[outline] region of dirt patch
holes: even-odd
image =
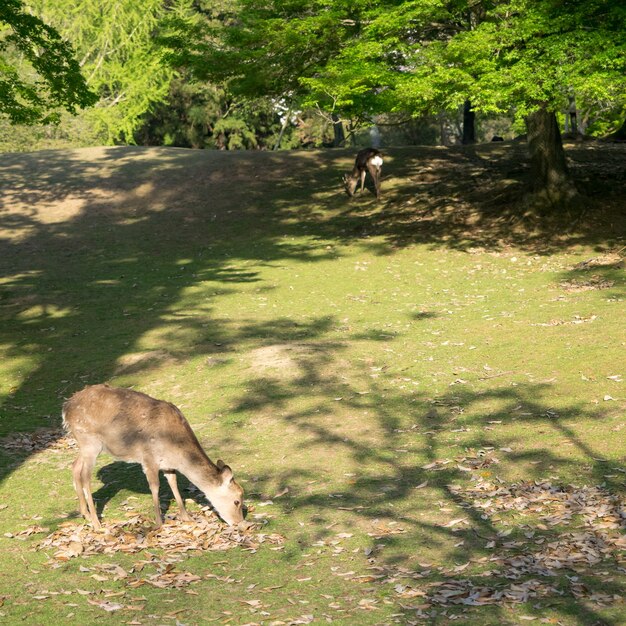
[[[610,288],[614,286],[615,282],[611,280],[607,280],[598,275],[594,275],[586,279],[562,281],[559,286],[566,291],[571,292],[581,292],[593,290],[598,290]]]
[[[299,344],[274,344],[256,349],[250,352],[250,360],[251,366],[259,376],[283,379],[294,379],[304,374],[307,362],[311,361],[317,351],[313,347]]]

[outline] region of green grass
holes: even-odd
[[[165,149],[113,148],[3,156],[0,181],[6,191],[0,205],[0,437],[59,427],[62,400],[87,384],[102,382],[132,387],[180,406],[213,459],[226,459],[244,487],[251,515],[266,514],[267,530],[285,536],[284,548],[193,554],[175,567],[203,577],[185,589],[131,588],[96,569],[111,562],[129,570],[141,554],[77,558],[50,570],[46,553],[34,549],[44,534],[22,539],[5,537],[37,524],[53,529],[77,511],[70,473],[73,450],[49,448],[35,452],[0,446],[0,549],[0,623],[106,623],[307,623],[378,624],[413,623],[518,624],[527,616],[563,624],[622,623],[625,617],[623,605],[572,596],[569,574],[618,597],[624,593],[623,553],[583,572],[565,571],[555,583],[561,592],[516,605],[428,607],[425,596],[405,597],[395,589],[430,562],[434,572],[410,584],[423,585],[451,578],[440,570],[472,562],[458,577],[484,584],[485,539],[515,525],[516,516],[482,516],[479,508],[455,495],[449,485],[469,486],[476,477],[513,481],[546,479],[555,484],[604,485],[610,494],[624,494],[624,319],[624,269],[616,260],[623,245],[624,222],[610,176],[620,181],[619,147],[570,149],[572,164],[596,202],[583,219],[569,225],[515,223],[506,204],[489,204],[502,177],[524,177],[515,148],[484,146],[474,152],[449,149],[390,149],[380,204],[368,192],[350,201],[340,192],[340,173],[350,167],[352,152],[233,154]],[[135,508],[151,516],[151,502],[142,473],[102,455],[93,491],[104,504],[104,519],[122,519],[129,496]],[[457,467],[487,448],[500,462],[468,472]],[[106,597],[134,608],[109,613],[87,601]],[[551,542],[574,529],[558,524],[545,532]],[[593,257],[598,263],[575,267]]]

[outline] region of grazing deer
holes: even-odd
[[[358,152],[352,172],[348,175],[344,175],[343,180],[345,189],[350,198],[354,195],[359,178],[361,182],[361,192],[363,191],[365,182],[366,172],[370,173],[375,185],[376,197],[380,198],[380,178],[383,161],[381,152],[373,148],[366,148]]]
[[[63,405],[63,425],[76,439],[80,453],[73,465],[73,477],[81,514],[92,522],[94,528],[101,528],[91,492],[91,476],[97,456],[103,450],[124,461],[141,463],[152,494],[157,526],[161,526],[162,520],[159,502],[159,469],[164,472],[184,520],[190,520],[177,486],[176,469],[202,490],[220,517],[229,525],[236,524],[243,520],[242,500],[243,490],[233,477],[231,468],[218,460],[216,465],[209,459],[184,416],[174,405],[128,389],[113,388],[103,384],[90,386],[75,394]]]

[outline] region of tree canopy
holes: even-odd
[[[419,114],[442,107],[453,108],[470,99],[475,110],[491,113],[514,111],[520,119],[544,105],[557,111],[569,94],[599,106],[624,106],[626,66],[626,10],[620,2],[601,0],[563,2],[559,0],[438,0],[403,2],[389,0],[373,3],[362,0],[318,0],[311,2],[288,0],[238,0],[231,22],[222,22],[219,46],[201,37],[189,38],[178,51],[177,61],[191,67],[200,77],[229,78],[235,88],[247,93],[297,94],[305,104],[340,110],[347,116],[401,110]]]
[[[88,88],[74,55],[73,47],[59,35],[58,31],[27,11],[21,0],[4,0],[0,5],[0,112],[8,117],[12,123],[31,124],[52,122],[58,119],[60,107],[74,114],[78,108],[92,105],[98,97]]]
[[[280,143],[287,119],[315,110],[329,121],[349,120],[352,128],[369,123],[379,115],[396,116],[393,121],[445,114],[457,119],[462,106],[469,112],[515,119],[518,133],[539,112],[564,111],[574,103],[585,119],[596,120],[593,131],[607,133],[620,126],[626,113],[626,9],[614,0],[412,0],[404,3],[398,0],[186,0],[104,3],[91,0],[28,0],[29,10],[18,0],[6,0],[0,7],[0,111],[14,123],[48,122],[58,118],[61,108],[73,112],[95,102],[79,119],[106,143],[143,141],[199,147],[266,147]]]
[[[402,111],[414,116],[471,105],[474,111],[490,114],[513,114],[520,124],[526,123],[533,140],[529,143],[539,186],[559,187],[551,195],[556,199],[569,183],[555,116],[574,97],[580,105],[623,112],[626,105],[626,7],[613,0],[417,0],[413,1],[323,0],[236,0],[231,21],[223,20],[211,37],[194,36],[171,42],[172,60],[201,78],[228,79],[233,88],[247,94],[270,93],[297,100],[303,105],[351,118],[371,119],[376,114]]]
[[[141,118],[153,105],[166,97],[176,71],[163,59],[163,51],[156,41],[165,21],[171,15],[185,15],[191,11],[188,0],[175,0],[166,4],[160,0],[145,0],[139,4],[133,0],[121,0],[111,3],[88,0],[30,0],[35,10],[58,28],[75,46],[85,76],[91,89],[98,94],[97,105],[86,114],[98,133],[109,143],[116,141],[132,142],[134,132],[141,122]]]

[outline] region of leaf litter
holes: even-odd
[[[135,515],[124,521],[104,522],[100,530],[95,530],[90,524],[71,521],[65,522],[38,544],[37,550],[54,550],[50,565],[57,566],[77,556],[108,555],[119,553],[133,554],[146,550],[160,549],[170,556],[182,556],[189,552],[198,551],[222,551],[238,547],[254,552],[263,544],[272,545],[277,549],[281,548],[284,538],[277,534],[259,532],[260,526],[253,524],[243,524],[226,528],[214,515],[207,516],[201,513],[191,513],[192,521],[168,520],[159,528],[154,528],[152,521],[140,515]]]
[[[581,577],[603,575],[603,581],[613,582],[616,572],[626,572],[626,506],[623,499],[599,487],[558,486],[546,481],[522,482],[508,485],[496,478],[491,480],[475,477],[469,488],[449,485],[450,490],[495,527],[503,513],[539,518],[526,524],[517,524],[514,539],[510,528],[485,538],[485,550],[493,550],[493,555],[471,559],[463,564],[447,568],[425,563],[423,571],[375,566],[371,575],[355,577],[355,572],[334,572],[357,582],[392,583],[402,608],[415,610],[418,618],[432,617],[439,610],[460,609],[486,605],[515,604],[567,595],[606,606],[622,601],[622,597],[606,588],[600,591],[588,587]],[[194,514],[192,523],[169,519],[160,529],[153,529],[152,521],[137,514],[125,521],[108,522],[97,532],[87,523],[65,522],[38,544],[37,550],[55,551],[47,564],[56,569],[72,558],[102,555],[145,553],[148,558],[138,562],[127,571],[115,563],[79,568],[97,581],[121,581],[132,589],[146,585],[162,588],[183,588],[203,578],[195,574],[177,570],[176,565],[189,551],[220,551],[239,547],[254,553],[262,543],[281,550],[284,538],[279,535],[260,532],[258,526],[225,527],[212,515]],[[460,470],[472,472],[500,462],[493,455],[494,448],[486,448],[452,459],[437,460],[424,466],[428,470],[441,470],[450,464]],[[99,599],[87,601],[105,611],[132,610],[143,608]],[[381,527],[370,535],[376,538],[406,531],[402,527],[385,529]],[[35,526],[12,536],[23,539],[49,530]],[[35,444],[36,448],[54,445],[67,446],[63,441],[56,442],[44,439]],[[31,439],[23,442],[11,442],[8,447],[32,447]],[[443,525],[446,529],[467,522],[463,517]],[[233,578],[205,575],[229,582],[235,582]],[[160,556],[151,550],[164,551]]]
[[[464,509],[478,511],[493,530],[493,537],[483,537],[474,529],[474,534],[485,540],[485,547],[492,555],[475,557],[460,565],[444,567],[429,563],[420,563],[421,571],[398,567],[372,565],[372,575],[352,578],[357,582],[377,582],[392,585],[401,606],[420,619],[429,619],[454,607],[465,611],[472,606],[515,604],[567,596],[605,606],[624,601],[619,592],[612,592],[610,583],[619,583],[618,576],[626,572],[626,504],[624,499],[600,487],[559,486],[547,481],[527,481],[508,485],[498,479],[488,480],[476,476],[470,486],[448,485],[451,492],[466,504]],[[521,523],[516,519],[508,528],[498,531],[497,526],[507,513],[519,517],[529,517],[528,523]],[[584,583],[585,576],[602,579],[602,590],[591,588]],[[454,520],[443,527],[451,527],[460,521]]]
[[[61,429],[55,428],[41,428],[34,432],[15,433],[7,436],[0,439],[0,447],[10,452],[27,453],[31,454],[45,450],[50,450],[59,451],[72,449],[73,450],[77,449],[77,445],[74,439],[66,435]]]
[[[126,570],[116,563],[80,565],[79,571],[100,583],[121,581],[127,588],[134,589],[147,585],[158,588],[182,589],[205,578],[214,578],[226,583],[235,583],[234,578],[212,574],[201,575],[177,569],[176,565],[190,553],[205,551],[222,551],[238,548],[253,553],[262,545],[269,546],[271,550],[283,550],[284,537],[278,534],[263,532],[261,523],[244,523],[234,527],[225,527],[211,511],[210,507],[203,507],[199,513],[190,512],[191,522],[168,518],[160,528],[154,528],[153,520],[134,513],[127,520],[102,522],[102,529],[96,530],[84,521],[65,521],[51,534],[50,529],[37,525],[13,533],[7,532],[3,536],[13,539],[25,540],[49,532],[46,537],[34,546],[35,550],[45,551],[49,558],[45,565],[54,569],[60,568],[71,559],[100,555],[133,554],[142,553],[145,557]],[[31,454],[45,451],[62,452],[76,447],[75,441],[57,429],[42,429],[34,433],[21,433],[0,439],[0,447],[10,452],[26,452]],[[76,590],[91,605],[107,612],[144,610],[144,605],[125,604],[107,599],[120,594],[107,593],[105,588],[101,592]],[[57,593],[37,594],[36,599],[48,599]],[[289,490],[285,489],[275,497],[283,496]]]
[[[560,282],[560,288],[568,292],[583,292],[593,290],[598,290],[607,289],[613,287],[615,283],[615,281],[602,278],[601,276],[595,274],[585,279],[577,279],[565,280]]]
[[[153,521],[138,514],[125,521],[102,522],[102,529],[94,530],[90,524],[66,521],[33,548],[52,554],[46,564],[53,569],[60,568],[71,559],[98,555],[139,554],[143,557],[127,569],[116,563],[91,563],[85,559],[78,570],[99,583],[120,582],[130,590],[145,586],[166,589],[183,589],[203,579],[216,579],[225,583],[235,583],[235,578],[208,573],[202,575],[177,569],[177,565],[190,553],[201,551],[222,551],[238,548],[254,553],[263,544],[275,551],[283,548],[284,538],[280,534],[263,532],[260,524],[245,523],[232,527],[226,527],[205,507],[200,513],[191,513],[192,521],[169,519],[159,528],[153,528]],[[134,598],[134,605],[110,600],[127,592],[88,591],[77,589],[76,593],[85,597],[88,603],[107,612],[126,611],[142,611],[145,606],[139,603],[146,598]],[[34,527],[29,532],[18,533],[13,537],[22,538],[48,529]]]

